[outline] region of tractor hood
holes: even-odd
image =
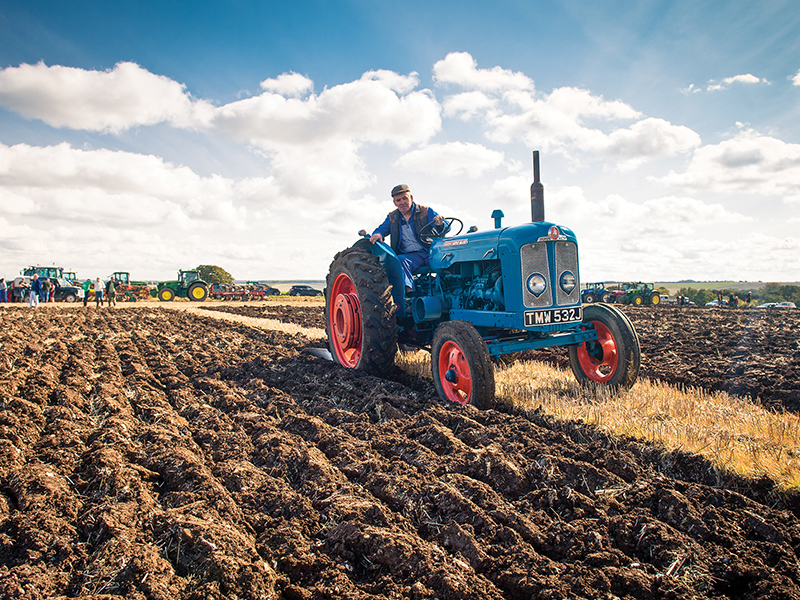
[[[467,234],[445,239],[434,241],[430,249],[430,263],[433,270],[445,269],[455,262],[467,262],[500,259],[500,251],[517,253],[523,245],[541,241],[576,241],[574,233],[568,228],[547,222],[534,222],[511,227]],[[552,228],[557,228],[553,235],[557,237],[551,237]]]

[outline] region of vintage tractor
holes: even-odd
[[[595,382],[621,388],[631,388],[638,376],[641,355],[638,337],[629,319],[614,307],[603,304],[581,305],[576,236],[568,228],[544,221],[543,187],[539,180],[538,152],[534,152],[534,182],[531,188],[532,222],[514,227],[501,227],[502,211],[494,211],[494,230],[452,235],[452,229],[462,224],[458,218],[447,218],[443,233],[422,232],[431,239],[429,266],[414,274],[414,291],[406,294],[399,260],[389,245],[382,242],[372,244],[366,235],[349,248],[337,254],[330,267],[325,292],[325,317],[330,353],[339,365],[379,375],[386,374],[393,366],[398,344],[430,350],[434,385],[442,398],[487,409],[494,405],[495,384],[493,358],[520,351],[567,345],[571,368],[580,383]]]
[[[655,288],[653,283],[636,282],[629,285],[625,293],[617,300],[623,304],[627,304],[635,306],[650,305],[655,306],[659,304],[661,300],[659,292]]]
[[[200,302],[205,301],[209,294],[209,287],[207,283],[201,279],[198,271],[194,270],[178,270],[178,281],[164,281],[158,283],[157,292],[158,299],[162,301],[171,301],[176,297],[185,297],[192,301],[196,301]]]

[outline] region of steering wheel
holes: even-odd
[[[421,228],[418,236],[426,242],[430,242],[436,239],[441,239],[446,237],[452,230],[454,222],[458,222],[459,229],[449,237],[453,237],[459,235],[463,229],[463,223],[460,219],[453,217],[444,217],[444,223],[440,226],[436,226],[432,221]],[[443,227],[442,231],[438,233],[434,230],[434,227]]]

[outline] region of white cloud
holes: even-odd
[[[293,72],[282,74],[274,79],[266,79],[260,83],[260,87],[268,92],[273,92],[281,95],[295,97],[301,96],[306,93],[313,90],[313,81],[302,75]]]
[[[749,85],[753,85],[761,83],[768,85],[770,82],[765,78],[760,78],[748,73],[724,78],[721,80],[709,80],[705,86],[692,84],[681,90],[685,94],[698,93],[705,90],[711,92],[725,90],[736,84]]]
[[[484,124],[486,137],[492,142],[503,144],[522,142],[528,146],[570,155],[589,153],[615,161],[619,168],[633,168],[646,161],[687,151],[700,144],[699,135],[687,127],[674,125],[662,119],[647,118],[628,104],[619,100],[608,100],[585,89],[574,87],[558,87],[548,94],[536,94],[533,81],[524,75],[499,68],[479,69],[475,60],[468,53],[452,53],[434,65],[434,76],[437,82],[458,85],[467,91],[445,97],[443,103],[445,116],[467,121],[478,120]],[[615,124],[621,121],[636,121],[627,127]]]
[[[768,80],[757,77],[751,74],[743,74],[725,78],[718,82],[710,81],[707,88],[708,91],[717,91],[727,89],[734,84],[744,84],[749,85],[761,83],[768,83]]]
[[[402,156],[396,161],[395,166],[424,173],[448,176],[465,175],[472,178],[480,177],[485,171],[493,169],[503,164],[504,156],[502,152],[491,150],[479,144],[458,142],[442,144],[433,144],[410,152]]]
[[[222,106],[216,112],[214,123],[219,129],[239,140],[248,141],[267,150],[277,150],[290,145],[313,144],[325,144],[333,141],[389,143],[402,147],[425,141],[441,128],[440,105],[428,91],[421,91],[399,94],[396,89],[406,91],[417,82],[414,76],[401,76],[384,70],[366,73],[361,79],[327,89],[317,95],[312,95],[305,99],[287,98],[279,94],[269,92]]]
[[[219,176],[201,177],[186,167],[172,165],[157,157],[110,150],[84,150],[73,148],[67,143],[44,147],[21,144],[7,146],[0,143],[0,206],[5,214],[24,212],[28,216],[59,222],[98,223],[113,222],[132,226],[170,223],[176,226],[197,225],[205,222],[233,227],[240,226],[245,213],[233,207],[234,184]],[[6,209],[13,206],[18,207],[16,211]]]
[[[650,277],[668,281],[687,278],[718,279],[733,271],[735,264],[741,271],[743,250],[728,248],[728,255],[723,254],[724,244],[707,233],[719,229],[721,224],[733,225],[751,223],[751,218],[729,210],[720,203],[708,203],[696,198],[681,196],[668,196],[639,202],[614,194],[599,198],[589,198],[581,187],[571,186],[546,193],[546,214],[548,219],[569,226],[578,237],[583,281],[604,278],[622,280],[640,279],[648,272]]]
[[[794,86],[800,86],[800,70],[798,70],[798,71],[794,76],[790,78]]]
[[[775,138],[763,135],[751,129],[740,132],[735,138],[717,144],[704,146],[696,150],[686,171],[680,173],[672,172],[659,180],[666,183],[694,190],[712,190],[718,192],[739,192],[762,195],[778,195],[788,202],[800,202],[800,144],[791,144]]]
[[[654,158],[675,155],[699,145],[700,137],[690,128],[674,125],[662,119],[648,118],[637,121],[627,128],[608,126],[609,121],[637,119],[641,114],[620,101],[607,101],[584,90],[572,88],[561,88],[540,100],[528,95],[518,94],[508,97],[519,111],[489,111],[485,118],[488,139],[501,143],[522,141],[529,146],[571,154],[579,152],[592,154],[613,160],[624,161],[620,164],[630,167]],[[598,126],[589,126],[588,122],[599,122]]]
[[[462,87],[475,89],[490,92],[499,92],[517,90],[534,91],[534,81],[522,73],[509,71],[498,66],[488,69],[478,69],[476,60],[467,52],[454,52],[448,54],[444,59],[435,63],[433,69],[434,79],[437,83],[446,84],[454,84]]]
[[[458,94],[447,97],[444,102],[444,115],[448,117],[458,118],[466,121],[477,116],[480,112],[484,112],[497,106],[497,100],[490,97],[480,91],[472,91]]]
[[[113,69],[105,71],[91,71],[58,65],[50,67],[41,62],[35,65],[23,64],[18,67],[9,67],[0,71],[0,104],[28,119],[39,119],[54,127],[118,133],[131,127],[167,122],[176,127],[187,128],[203,127],[211,117],[212,106],[206,102],[193,100],[182,85],[163,76],[155,75],[133,63],[119,62]]]

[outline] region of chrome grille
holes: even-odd
[[[578,303],[580,300],[580,286],[578,270],[578,259],[577,246],[573,242],[559,241],[555,243],[555,254],[556,278],[553,284],[556,291],[556,302],[558,306]],[[561,276],[565,271],[570,271],[575,277],[575,286],[569,294],[564,291],[559,284]]]
[[[554,243],[540,242],[523,245],[520,249],[521,271],[523,305],[527,308],[535,309],[548,307],[578,304],[580,300],[580,286],[578,270],[578,256],[576,243],[571,242],[559,241]],[[532,294],[527,286],[528,277],[537,273],[543,276],[547,285],[545,292],[537,297]],[[566,271],[570,272],[576,277],[575,286],[570,293],[566,293],[560,286],[560,277]],[[548,259],[548,252],[555,252],[555,275],[551,274]]]
[[[552,297],[552,284],[548,263],[547,243],[540,242],[523,245],[520,249],[521,271],[523,303],[526,308],[539,308],[551,306],[553,302]],[[544,293],[537,297],[532,294],[527,286],[527,280],[533,273],[538,273],[544,277],[547,285]]]

